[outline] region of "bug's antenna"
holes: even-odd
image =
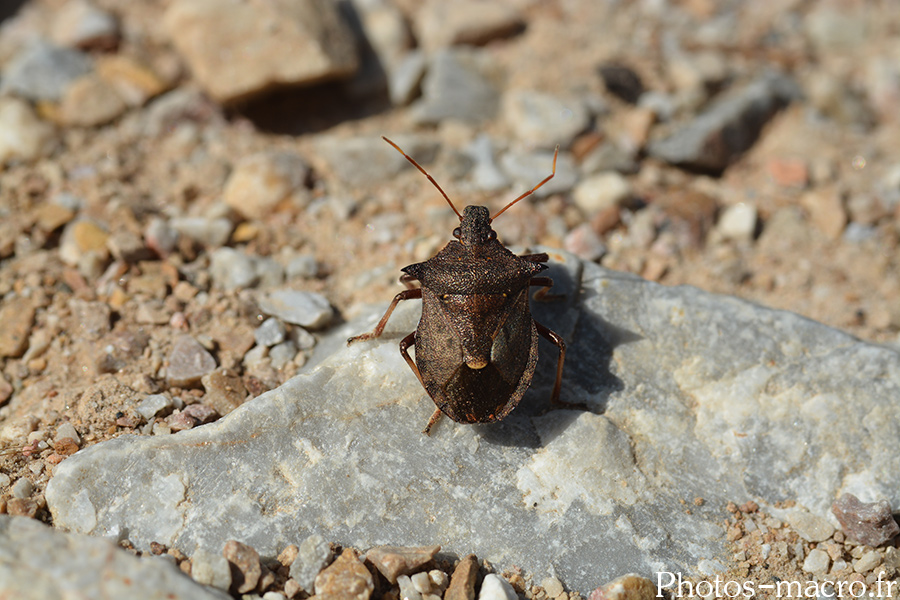
[[[528,196],[532,194],[545,184],[555,176],[559,148],[558,144],[555,150],[553,161],[552,173],[530,190],[521,195],[509,203],[492,217],[491,216],[491,222],[498,217],[504,212],[518,202]]]
[[[429,181],[433,184],[447,201],[455,213],[462,222],[462,216],[447,195],[435,180],[414,159],[408,155],[396,144],[385,136],[381,137],[399,152],[422,173],[427,177]],[[554,161],[554,170],[555,168],[555,159]]]

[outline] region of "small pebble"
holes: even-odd
[[[463,558],[456,567],[450,579],[450,583],[444,595],[444,600],[472,600],[475,596],[475,585],[478,575],[479,568],[476,556],[473,553]]]
[[[0,165],[10,160],[16,159],[28,161],[33,161],[52,152],[57,143],[55,128],[50,124],[40,119],[27,102],[14,97],[1,97],[0,102],[0,131],[4,132],[0,139]]]
[[[319,293],[287,289],[281,289],[272,291],[259,298],[259,306],[265,313],[277,317],[283,321],[311,329],[316,329],[324,326],[332,319],[334,312],[328,300]]]
[[[196,420],[200,424],[207,424],[217,419],[219,415],[215,409],[205,404],[199,403],[187,406],[183,409],[183,413]]]
[[[223,192],[223,198],[226,204],[242,215],[252,219],[261,219],[271,212],[276,205],[304,185],[309,173],[309,167],[304,159],[293,152],[277,151],[269,151],[245,157],[236,166],[225,185]]]
[[[224,556],[214,553],[202,548],[198,548],[191,558],[191,577],[200,584],[211,586],[224,590],[228,590],[231,586],[232,581],[231,570],[228,562]]]
[[[297,348],[293,341],[289,340],[288,341],[278,344],[272,347],[269,352],[269,357],[271,362],[271,366],[275,369],[281,369],[295,358],[297,354]]]
[[[206,392],[203,403],[213,409],[220,415],[224,416],[245,402],[248,397],[248,393],[240,375],[229,369],[220,368],[200,378],[202,385]]]
[[[840,523],[843,531],[850,539],[858,543],[874,547],[880,546],[900,533],[900,527],[893,518],[890,504],[885,500],[868,503],[861,502],[857,497],[851,494],[843,494],[832,506],[832,511]]]
[[[510,90],[504,95],[502,112],[507,125],[521,142],[531,147],[546,148],[552,149],[558,145],[564,148],[569,148],[576,137],[589,126],[590,116],[582,101],[571,98],[563,98],[534,90]]]
[[[57,441],[64,438],[69,438],[75,441],[76,444],[80,444],[81,440],[74,426],[70,422],[65,422],[57,427],[55,439]]]
[[[317,598],[324,600],[368,600],[374,590],[374,580],[372,575],[362,563],[354,550],[347,547],[335,561],[316,576],[314,585]]]
[[[176,432],[191,429],[197,424],[197,421],[189,415],[183,412],[179,412],[173,414],[166,418],[166,423],[172,431]]]
[[[118,42],[119,34],[118,22],[113,15],[98,8],[86,0],[70,0],[55,10],[51,32],[53,40],[63,46],[68,46],[83,49],[93,49],[106,50],[115,48]]]
[[[787,519],[789,524],[804,540],[812,542],[822,542],[830,538],[836,529],[825,519],[802,510],[796,510],[788,514]]]
[[[484,577],[481,589],[478,596],[478,600],[518,600],[518,596],[510,583],[500,576],[495,574],[489,574]]]
[[[573,202],[587,215],[593,215],[598,212],[616,206],[620,206],[632,197],[633,191],[630,182],[622,175],[613,171],[608,171],[591,176],[579,182],[572,192]]]
[[[331,562],[332,554],[330,545],[320,535],[314,534],[305,539],[299,546],[297,555],[290,567],[290,577],[298,583],[301,588],[308,593],[312,594],[314,590],[314,585],[317,575]]]
[[[314,278],[318,273],[318,263],[313,255],[305,254],[291,258],[285,270],[285,272],[288,278],[300,278],[307,279]]]
[[[818,574],[827,572],[830,565],[831,560],[828,554],[822,550],[818,549],[814,549],[809,552],[804,561],[802,567],[805,572]]]
[[[549,598],[555,598],[564,592],[564,588],[558,578],[550,576],[542,580],[541,584]]]
[[[406,575],[399,575],[396,582],[399,588],[400,596],[401,600],[422,600],[422,594],[417,590],[410,577]]]
[[[871,572],[882,563],[882,557],[878,552],[873,550],[865,553],[853,563],[853,567],[854,571],[861,574],[865,574]]]
[[[222,217],[217,218],[197,217],[176,217],[169,220],[168,226],[175,232],[209,247],[219,247],[228,242],[234,227],[233,223],[228,218]]]
[[[38,505],[32,498],[17,498],[13,497],[8,500],[6,504],[6,511],[9,515],[29,518],[33,518],[37,515]]]
[[[723,237],[739,241],[752,239],[755,233],[757,222],[757,210],[755,206],[742,202],[727,207],[718,221],[717,228]]]
[[[431,561],[439,550],[441,546],[406,547],[386,546],[380,546],[369,549],[366,554],[366,559],[375,566],[390,583],[395,583],[399,575],[409,575],[423,565]]]
[[[645,578],[635,574],[628,574],[619,577],[598,588],[591,592],[588,600],[653,600],[656,596],[657,592],[653,582]]]
[[[580,258],[587,261],[596,261],[603,257],[607,250],[601,238],[593,229],[590,223],[583,223],[568,233],[563,243],[565,250],[574,254]]]
[[[542,150],[534,152],[529,152],[514,150],[501,155],[500,164],[501,168],[510,179],[514,180],[521,190],[519,193],[529,190],[552,172],[554,150]],[[560,151],[557,161],[555,177],[533,193],[536,198],[544,198],[557,193],[566,193],[576,184],[578,175],[572,156],[567,152]]]
[[[262,568],[257,551],[251,547],[235,540],[230,540],[225,543],[222,554],[230,565],[232,582],[230,588],[233,593],[243,594],[255,590],[262,573]]]
[[[200,383],[202,377],[216,369],[216,362],[214,358],[197,340],[187,335],[181,335],[175,342],[167,358],[167,379],[170,385],[181,387],[191,387]]]
[[[499,94],[494,84],[487,73],[491,66],[491,56],[479,50],[470,48],[442,49],[432,57],[422,85],[423,96],[410,107],[410,117],[414,123],[422,125],[434,125],[446,120],[456,120],[476,124],[491,120],[496,116],[499,106]]]
[[[14,56],[4,67],[1,89],[32,101],[59,101],[71,83],[77,78],[90,72],[92,66],[90,56],[77,50],[58,46],[42,41],[31,44]]]
[[[212,252],[209,273],[216,286],[227,291],[253,287],[258,280],[257,274],[253,258],[240,250],[228,247],[221,247]]]
[[[257,344],[269,347],[274,346],[284,341],[286,332],[285,326],[281,321],[274,317],[270,317],[264,321],[254,332],[254,338]]]
[[[396,106],[406,106],[417,97],[420,91],[421,82],[426,71],[427,59],[425,53],[420,50],[410,50],[389,73],[388,85],[391,102]]]
[[[33,483],[29,479],[22,477],[15,482],[12,486],[11,491],[13,497],[23,499],[30,497],[34,490]]]
[[[412,575],[409,578],[414,588],[421,594],[426,594],[432,591],[431,581],[428,573],[423,571]]]
[[[166,423],[162,421],[157,421],[152,424],[151,431],[152,435],[161,436],[169,435],[173,432],[170,426]]]
[[[297,557],[300,549],[294,544],[290,544],[284,548],[277,558],[278,561],[282,566],[289,567]]]
[[[158,416],[164,416],[174,408],[174,404],[171,398],[164,394],[154,394],[147,397],[136,406],[135,411],[144,418],[148,423]]]
[[[493,191],[506,189],[509,185],[509,180],[496,162],[493,142],[489,136],[482,133],[464,149],[466,153],[475,163],[471,175],[473,183],[477,189],[484,191]]]
[[[95,72],[91,72],[80,77],[67,86],[60,103],[59,112],[59,120],[63,125],[81,127],[94,127],[106,124],[121,116],[128,108],[126,103],[109,83]]]

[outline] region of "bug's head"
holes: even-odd
[[[484,244],[497,239],[496,232],[492,229],[489,211],[485,206],[470,205],[465,207],[462,216],[460,226],[453,230],[453,236],[466,246],[476,246]]]

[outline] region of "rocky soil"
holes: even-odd
[[[550,174],[554,147],[561,147],[555,178],[494,223],[501,239],[520,248],[544,245],[669,286],[685,284],[792,311],[888,348],[900,346],[900,117],[900,14],[890,1],[626,2],[508,0],[494,3],[386,0],[284,2],[71,0],[31,0],[7,11],[0,35],[0,511],[52,523],[44,492],[60,463],[88,446],[128,433],[162,437],[209,423],[291,378],[324,350],[316,344],[333,329],[397,293],[399,268],[429,257],[448,240],[457,219],[433,186],[379,137],[386,135],[422,164],[457,204],[488,204],[494,212]],[[844,541],[839,530],[825,540],[804,540],[768,523],[776,553],[799,574],[813,544],[832,544],[821,550],[865,579],[883,564],[897,570],[896,553]],[[758,513],[720,507],[722,518],[736,521],[732,542],[760,533]],[[762,582],[775,562],[748,548],[736,548],[733,561]]]

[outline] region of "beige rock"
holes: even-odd
[[[653,600],[656,596],[656,588],[653,582],[645,578],[635,574],[628,574],[617,578],[602,586],[594,590],[589,596],[589,600]]]
[[[462,559],[455,569],[451,577],[449,586],[446,591],[444,596],[444,600],[474,600],[475,596],[475,585],[479,569],[477,559],[474,554],[470,554]]]
[[[316,597],[320,600],[368,600],[374,590],[374,581],[372,575],[360,561],[355,551],[348,548],[330,566],[325,569],[316,577],[315,584]]]
[[[61,123],[68,126],[76,126],[91,127],[105,124],[114,120],[125,112],[127,105],[109,83],[99,76],[95,71],[78,78],[67,87],[60,106],[59,117]]]
[[[116,92],[121,99],[129,106],[141,106],[151,98],[166,90],[167,84],[154,70],[124,55],[117,54],[98,57],[96,61],[96,71]]]
[[[40,119],[26,102],[13,97],[2,97],[0,101],[0,164],[13,159],[31,161],[49,154],[54,148],[56,144],[56,136],[54,126]]]
[[[51,32],[51,36],[59,45],[82,48],[98,48],[103,49],[114,48],[118,43],[120,33],[117,20],[113,15],[101,10],[86,0],[69,0],[54,10],[53,22]]]
[[[216,100],[225,103],[238,102],[280,86],[310,84],[326,80],[345,78],[356,71],[358,62],[353,34],[338,12],[337,4],[329,0],[175,0],[164,14],[164,24],[174,44],[204,89]]]
[[[459,0],[452,2],[441,0],[432,0],[419,9],[416,24],[417,36],[421,44],[427,51],[458,44],[482,45],[494,39],[505,37],[520,31],[524,26],[524,20],[518,10],[508,3],[488,2],[473,0]]]
[[[368,550],[366,554],[366,559],[375,566],[390,583],[395,584],[398,576],[411,574],[417,569],[431,560],[440,549],[440,546],[412,547],[379,546]]]
[[[19,357],[25,352],[30,330],[35,316],[35,307],[32,299],[22,296],[16,296],[3,303],[0,309],[0,357]]]
[[[836,239],[840,237],[848,221],[848,216],[840,193],[833,189],[817,189],[805,193],[800,200],[800,204],[807,212],[813,224],[827,236],[832,239]]]
[[[246,217],[259,219],[266,215],[276,205],[302,186],[309,172],[309,167],[300,156],[287,152],[266,152],[247,157],[239,163],[227,181],[223,194],[224,202]]]

